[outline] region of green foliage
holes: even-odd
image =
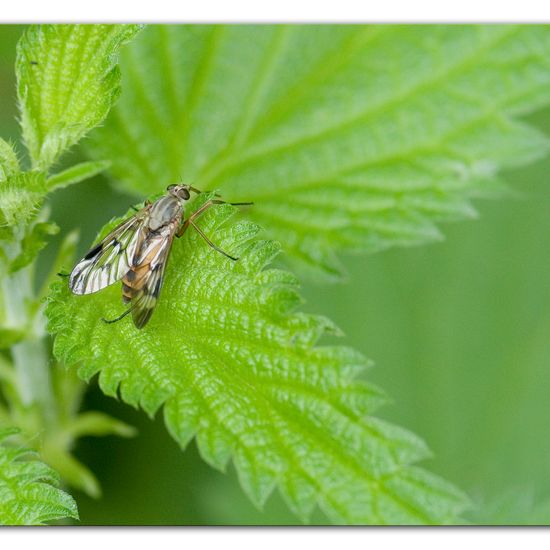
[[[115,65],[118,48],[135,34],[139,27],[119,25],[100,26],[62,25],[46,25],[29,29],[20,40],[16,65],[22,132],[31,159],[31,170],[22,171],[15,148],[0,138],[0,348],[8,351],[0,356],[0,426],[19,426],[18,444],[31,444],[45,463],[19,461],[28,452],[0,447],[0,522],[10,524],[34,524],[64,517],[78,518],[73,499],[50,485],[59,473],[65,481],[93,496],[99,496],[100,488],[94,475],[71,454],[76,438],[86,435],[132,435],[132,428],[102,413],[92,412],[78,413],[84,384],[73,374],[54,367],[44,327],[43,307],[44,289],[55,275],[58,263],[65,263],[74,252],[75,236],[70,234],[64,240],[57,260],[39,293],[35,292],[36,257],[47,243],[47,237],[58,232],[58,226],[48,220],[49,209],[42,207],[48,193],[95,175],[108,165],[104,162],[84,162],[49,177],[48,172],[54,162],[91,129],[104,119],[119,91],[119,72]]]
[[[17,156],[12,146],[4,140],[0,138],[0,182],[7,180],[11,176],[17,174],[20,170]]]
[[[221,189],[225,198],[256,201],[246,214],[266,228],[269,237],[277,237],[297,268],[336,279],[341,273],[334,251],[369,251],[439,238],[438,221],[474,215],[469,198],[499,191],[498,170],[527,163],[547,153],[548,139],[518,118],[548,102],[550,32],[547,27],[480,26],[434,27],[237,26],[151,27],[126,49],[123,61],[124,95],[104,128],[97,129],[89,148],[96,159],[49,174],[59,156],[104,120],[121,88],[116,59],[120,46],[136,34],[138,26],[60,25],[32,27],[19,43],[17,64],[20,117],[32,171],[22,172],[15,148],[0,139],[0,347],[12,346],[9,354],[0,354],[0,424],[19,426],[46,462],[70,484],[98,497],[100,488],[92,472],[73,457],[72,446],[81,435],[133,434],[130,427],[99,412],[78,413],[83,386],[73,372],[88,380],[98,372],[101,390],[154,415],[162,407],[168,429],[183,449],[194,436],[204,461],[221,470],[232,460],[246,494],[260,507],[276,486],[292,510],[306,522],[316,505],[336,523],[457,523],[468,501],[460,491],[414,464],[430,455],[424,443],[411,433],[372,416],[385,395],[361,377],[368,363],[356,350],[323,341],[340,333],[328,319],[296,311],[301,301],[294,276],[268,267],[279,249],[272,240],[255,240],[258,228],[252,221],[233,221],[231,206],[216,207],[200,218],[201,227],[223,248],[242,257],[236,264],[214,252],[192,230],[175,243],[158,309],[148,327],[138,332],[128,318],[111,326],[101,322],[122,312],[118,284],[94,296],[75,297],[59,279],[52,287],[47,310],[56,358],[75,368],[66,372],[52,362],[45,339],[41,300],[60,265],[71,266],[76,235],[68,235],[40,292],[34,292],[35,257],[55,228],[42,204],[48,193],[90,177],[109,166],[129,192],[150,197],[181,177],[203,189]],[[0,461],[0,479],[11,468]]]
[[[57,520],[67,517],[78,519],[76,504],[72,497],[56,487],[59,479],[55,471],[37,459],[36,453],[24,448],[6,446],[3,440],[18,430],[1,429],[0,434],[0,525],[41,525],[49,521]]]
[[[435,222],[475,215],[468,198],[499,189],[498,170],[531,162],[548,151],[548,138],[517,118],[547,103],[550,83],[550,29],[546,26],[317,26],[150,26],[124,52],[121,63],[126,91],[105,126],[95,133],[90,149],[95,157],[112,159],[112,174],[130,191],[148,195],[181,178],[203,189],[220,188],[228,198],[253,198],[256,205],[249,215],[284,245],[287,257],[303,270],[333,278],[342,273],[334,251],[374,251],[394,245],[409,245],[442,238]]]
[[[40,172],[21,172],[13,175],[0,182],[0,227],[12,235],[14,230],[16,231],[31,220],[36,214],[43,198],[45,194],[45,175]]]
[[[117,435],[123,437],[133,437],[136,433],[135,429],[121,421],[101,412],[87,410],[83,412],[78,412],[84,387],[74,372],[69,372],[57,365],[51,372],[51,383],[53,394],[56,404],[56,422],[49,426],[49,432],[48,437],[43,439],[40,449],[41,455],[46,462],[56,469],[65,481],[72,486],[81,490],[90,496],[96,498],[101,496],[101,488],[94,474],[71,453],[77,439],[88,436],[98,436]],[[25,432],[33,432],[28,426],[36,423],[35,410],[29,410],[17,418],[19,426],[27,428]]]
[[[190,231],[174,244],[161,300],[151,322],[138,332],[129,319],[107,326],[100,318],[114,318],[121,312],[120,289],[117,285],[95,295],[75,297],[63,282],[55,284],[47,311],[51,331],[56,334],[54,354],[67,365],[78,365],[80,377],[88,379],[98,372],[101,390],[153,414],[164,404],[166,427],[183,448],[195,435],[202,456],[210,465],[223,470],[232,457],[244,490],[257,505],[262,505],[276,485],[293,511],[306,520],[317,502],[332,521],[342,523],[446,523],[455,521],[466,500],[454,487],[410,464],[429,455],[424,444],[410,433],[370,416],[384,398],[378,389],[354,378],[367,366],[364,357],[348,347],[316,344],[321,336],[340,334],[328,319],[293,311],[300,302],[295,278],[287,272],[265,268],[279,249],[273,242],[253,240],[259,228],[248,221],[229,222],[233,207],[221,206],[200,217],[201,228],[226,250],[241,256],[236,263],[210,249],[197,233]]]
[[[23,135],[34,169],[47,170],[63,152],[79,141],[88,131],[103,121],[120,92],[120,74],[116,64],[118,49],[135,35],[139,27],[135,25],[44,25],[31,27],[18,45],[16,68],[18,77],[17,88]]]
[[[13,273],[25,267],[31,263],[42,249],[46,246],[47,242],[46,237],[57,234],[59,229],[56,224],[45,222],[38,222],[33,224],[30,230],[24,237],[21,244],[21,252],[11,263],[9,272]]]
[[[106,169],[110,163],[105,161],[98,161],[96,162],[83,162],[71,167],[48,178],[46,184],[47,188],[49,192],[75,184],[87,179],[91,178]]]
[[[47,193],[97,174],[108,165],[104,162],[86,162],[47,178],[47,171],[59,157],[93,128],[102,122],[120,92],[120,76],[116,61],[117,50],[137,33],[139,26],[131,25],[45,25],[30,27],[19,42],[16,66],[18,82],[17,86],[23,137],[31,159],[33,171],[22,172],[14,150],[4,139],[0,141],[0,238],[17,237],[31,243],[32,235],[24,226],[35,216]],[[37,253],[41,246],[35,246],[33,251]]]

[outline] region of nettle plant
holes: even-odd
[[[334,281],[343,274],[335,252],[372,252],[396,245],[420,244],[441,238],[436,222],[475,215],[469,200],[475,196],[494,196],[503,187],[496,174],[503,168],[525,165],[548,152],[549,139],[518,118],[548,103],[550,84],[550,30],[541,26],[200,26],[62,25],[30,27],[19,40],[16,65],[18,102],[26,161],[19,146],[0,140],[0,382],[0,523],[29,524],[77,517],[76,503],[57,483],[99,495],[94,475],[70,453],[81,435],[133,434],[132,428],[98,411],[79,411],[85,385],[96,373],[101,390],[153,415],[163,414],[168,431],[184,450],[194,437],[203,460],[221,471],[233,460],[243,491],[260,507],[276,487],[295,514],[306,522],[317,505],[336,524],[456,524],[469,504],[466,496],[449,483],[415,465],[430,454],[421,438],[371,415],[387,398],[362,376],[369,362],[353,348],[323,343],[323,336],[340,334],[327,318],[301,312],[297,278],[287,270],[269,267],[282,246],[282,261],[303,277]],[[67,234],[46,279],[36,281],[36,257],[58,227],[49,218],[48,195],[107,169],[115,184],[142,200],[157,196],[171,183],[183,181],[221,194],[227,200],[253,200],[255,205],[240,217],[229,204],[210,209],[200,219],[201,228],[223,248],[241,256],[236,263],[215,252],[191,229],[173,247],[158,308],[146,327],[138,331],[129,319],[110,325],[100,320],[121,314],[120,284],[89,296],[74,296],[56,273],[74,266],[75,234]],[[56,171],[61,155],[87,136],[83,147],[90,160]],[[104,234],[123,218],[109,223],[99,234]],[[191,212],[205,200],[203,195],[191,205]]]

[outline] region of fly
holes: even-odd
[[[195,222],[196,218],[213,205],[225,203],[222,199],[209,199],[185,220],[185,205],[190,199],[190,192],[201,193],[198,189],[186,184],[175,184],[167,187],[166,194],[154,202],[146,202],[145,206],[115,228],[98,244],[93,247],[75,266],[69,276],[69,288],[74,294],[81,295],[94,293],[122,279],[122,299],[125,304],[129,304],[129,308],[118,317],[111,320],[102,319],[109,324],[120,320],[131,313],[134,324],[139,330],[146,325],[155,309],[162,286],[165,269],[174,237],[181,237],[188,227],[192,226],[207,243],[215,250],[234,261],[238,260],[214,244]],[[251,205],[251,202],[229,203],[235,205]]]

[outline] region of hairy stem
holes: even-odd
[[[45,424],[54,419],[55,413],[55,406],[50,376],[49,355],[46,346],[43,312],[41,307],[32,315],[29,309],[31,304],[36,300],[33,289],[33,276],[34,263],[20,270],[15,274],[7,276],[2,280],[2,289],[4,301],[6,326],[23,330],[26,335],[25,339],[15,344],[11,349],[16,378],[17,390],[23,405],[28,406],[36,403],[40,408]],[[15,245],[11,252],[15,252]]]

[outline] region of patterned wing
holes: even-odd
[[[140,329],[148,322],[155,309],[162,286],[166,264],[169,256],[177,223],[168,226],[160,233],[144,241],[140,252],[133,265],[123,278],[123,299],[126,303],[131,302],[130,309],[135,326]]]
[[[72,292],[79,295],[94,293],[120,280],[128,271],[133,263],[135,255],[144,239],[146,232],[144,227],[148,212],[148,206],[134,216],[123,222],[110,233],[97,245],[93,248],[76,264],[69,277],[69,287]]]

